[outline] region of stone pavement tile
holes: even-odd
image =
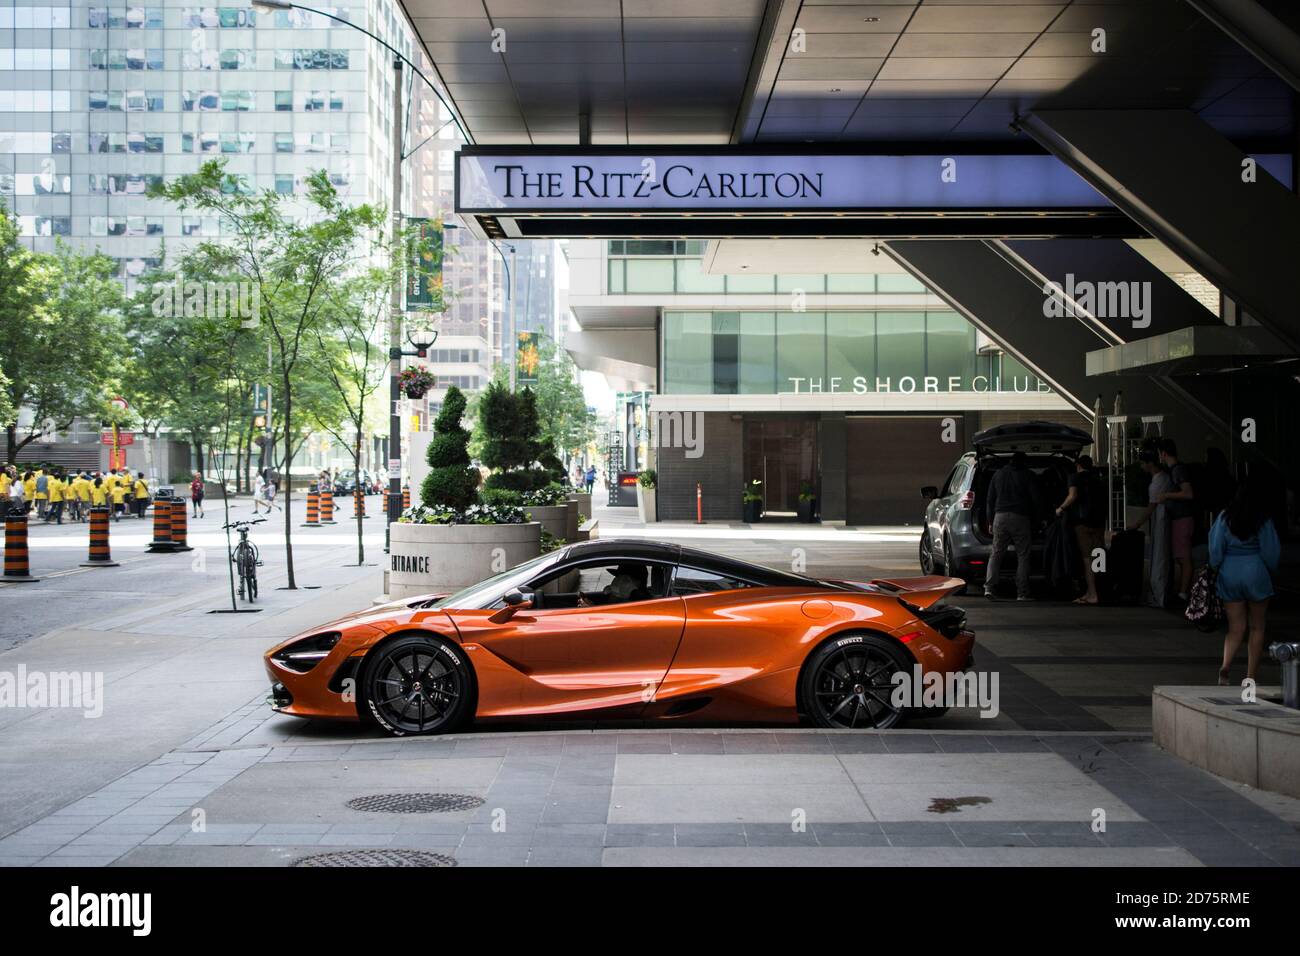
[[[530,849],[526,846],[488,846],[486,847],[462,847],[456,850],[454,856],[459,866],[525,866],[528,859]]]
[[[832,750],[837,754],[854,753],[865,753],[874,754],[887,752],[882,735],[869,733],[828,733],[826,738],[830,741]]]
[[[474,824],[461,836],[455,838],[459,844],[466,847],[519,846],[532,846],[538,828],[531,825],[508,826],[504,831],[493,830],[491,826]],[[453,839],[449,834],[427,834],[432,838]],[[406,839],[406,834],[398,834],[394,841],[400,841]]]
[[[717,755],[672,754],[668,755],[620,755],[614,778],[615,785],[718,785],[723,786],[797,784],[822,783],[841,786],[850,782],[841,760],[829,753],[781,753],[758,755],[729,754]]]
[[[1106,845],[1097,834],[1087,833],[1031,833],[1026,835],[1034,846],[1045,847],[1093,847]]]
[[[1169,847],[1175,845],[1174,841],[1155,824],[1143,821],[1128,822],[1124,821],[1108,822],[1106,831],[1096,834],[1104,845],[1115,847]]]
[[[534,847],[528,857],[527,864],[530,868],[536,866],[595,867],[602,865],[603,853],[601,847]]]
[[[831,742],[824,734],[796,734],[780,733],[775,735],[779,752],[783,754],[829,754],[834,752]]]
[[[32,856],[43,857],[60,849],[66,845],[67,841],[44,843],[31,842],[7,843],[0,841],[0,859],[21,858],[27,858]]]
[[[1021,833],[958,833],[958,837],[965,847],[1026,847],[1038,845],[1028,835]]]
[[[934,734],[933,738],[943,753],[993,753],[995,749],[988,739],[980,735]]]
[[[725,743],[722,734],[705,734],[673,733],[670,738],[671,746],[671,752],[679,754],[723,754],[725,750]]]
[[[330,826],[328,833],[333,834],[395,834],[398,830],[398,821],[394,819],[377,821],[365,821],[336,823]],[[382,816],[393,817],[397,815],[385,814]]]
[[[802,811],[811,820],[835,820],[848,822],[874,819],[856,788],[850,784],[802,783],[798,784],[683,785],[669,786],[658,785],[615,786],[609,813],[609,823],[658,823],[688,821],[704,823],[727,822],[789,823],[796,811]]]
[[[604,823],[594,824],[552,824],[544,822],[533,831],[533,847],[549,846],[553,847],[562,846],[603,846],[605,836],[605,827]]]
[[[1086,784],[1089,780],[1072,765],[1055,754],[1012,754],[990,753],[964,754],[933,753],[922,754],[844,755],[839,760],[852,780],[861,784],[903,783],[952,784],[965,787],[980,784],[1004,784],[1018,782],[1037,784]]]
[[[486,736],[471,738],[463,738],[455,741],[455,753],[456,757],[473,756],[496,756],[505,757],[509,748],[508,741],[504,739],[496,739]]]
[[[676,846],[746,846],[744,826],[726,823],[712,824],[676,824]]]
[[[610,824],[605,827],[605,846],[675,846],[675,826],[671,824]]]
[[[262,834],[311,834],[320,835],[330,831],[332,824],[320,822],[303,822],[299,823],[272,823],[264,824],[258,832]]]
[[[451,856],[456,853],[460,845],[459,837],[450,837],[445,834],[423,833],[411,833],[409,834],[397,834],[388,845],[393,848],[428,850],[434,851]]]
[[[610,809],[609,791],[595,788],[587,788],[602,795],[596,798],[565,797],[560,799],[551,798],[543,808],[540,820],[544,824],[604,824],[609,817]]]
[[[354,744],[345,751],[341,759],[345,761],[368,760],[392,760],[401,754],[401,747],[381,744]]]
[[[991,735],[989,739],[995,750],[1000,753],[1043,753],[1050,752],[1050,748],[1038,737],[1034,736],[1010,735]]]
[[[31,865],[38,867],[45,868],[58,867],[82,867],[86,868],[107,867],[119,858],[120,854],[111,854],[107,855],[55,856],[46,857]]]
[[[434,815],[416,815],[398,820],[397,834],[438,834],[459,835],[465,833],[472,824],[470,819],[458,814],[454,819],[443,819],[443,814]]]
[[[328,833],[317,838],[315,845],[322,847],[367,847],[378,848],[387,847],[394,838],[393,834],[378,834],[374,833],[352,834],[344,834]]]
[[[723,735],[725,754],[736,754],[775,753],[779,750],[775,734],[767,733],[731,733]]]
[[[1018,820],[1039,817],[1073,820],[1089,820],[1094,808],[1103,807],[1111,820],[1137,819],[1138,815],[1103,789],[1085,778],[1073,783],[970,783],[958,780],[942,783],[858,784],[861,794],[874,816],[881,820],[921,820],[930,817],[960,817],[964,820]]]
[[[736,866],[803,867],[852,866],[860,867],[948,866],[1198,866],[1197,860],[1179,850],[1128,848],[1113,849],[1067,848],[1034,848],[895,847],[817,847],[674,848],[642,847],[605,848],[603,859],[604,866]]]
[[[564,737],[564,754],[580,754],[613,753],[617,752],[617,734],[579,734]]]
[[[748,823],[744,828],[747,845],[753,846],[812,846],[818,844],[818,837],[814,832],[812,826],[797,832],[791,825],[775,824],[762,824]]]
[[[935,753],[940,751],[939,746],[930,735],[888,735],[884,740],[887,753],[896,754]]]
[[[533,754],[538,755],[553,754],[564,750],[565,737],[557,734],[523,734],[506,738],[508,746],[508,756]]]

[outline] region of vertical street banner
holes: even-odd
[[[413,233],[408,244],[407,270],[405,296],[405,311],[442,311],[442,262],[443,234],[440,221],[426,218],[408,218],[408,222],[413,226]]]
[[[516,337],[516,387],[537,386],[540,360],[540,349],[542,345],[543,336],[540,332],[530,331],[519,331]]]

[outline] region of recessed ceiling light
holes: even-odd
[[[878,17],[866,17],[863,22],[870,23],[874,23],[879,22],[880,18]]]
[[[842,92],[842,88],[836,87],[835,88],[831,88],[830,87],[829,92],[834,93]]]

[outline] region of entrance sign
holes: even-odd
[[[554,152],[466,146],[457,153],[456,208],[458,213],[595,213],[620,211],[675,212],[885,211],[1110,210],[1110,203],[1054,156],[1042,154],[960,155],[868,155],[684,151]]]

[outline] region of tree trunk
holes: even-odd
[[[364,564],[363,523],[360,509],[357,509],[356,521],[357,531],[358,563],[359,567]],[[362,430],[357,428],[354,444],[354,473],[359,484],[360,478],[360,462],[362,438]]]
[[[285,438],[283,479],[285,488],[283,503],[287,577],[287,589],[292,590],[297,589],[295,578],[291,533],[292,524],[290,512],[291,508],[291,469],[293,449],[291,437],[292,433],[291,418],[292,406],[289,369],[284,367],[282,375],[284,418],[284,434]]]

